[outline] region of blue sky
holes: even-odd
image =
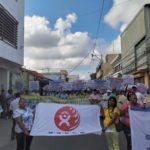
[[[99,19],[102,6],[102,0],[96,0],[92,1],[88,0],[88,3],[87,0],[78,1],[78,2],[75,0],[44,0],[44,2],[41,0],[26,0],[25,3],[25,14],[31,16],[35,14],[40,16],[44,16],[50,20],[52,27],[59,16],[64,18],[67,14],[74,12],[78,17],[78,22],[74,24],[72,28],[72,32],[79,31],[83,31],[81,32],[88,31],[92,38],[93,37],[94,38],[96,36]],[[116,30],[112,30],[112,27],[111,27],[104,22],[103,18],[108,11],[112,6],[112,0],[107,0],[104,5],[104,9],[102,17],[101,26],[99,32],[99,37],[105,39],[109,42],[110,41],[118,35],[118,31]],[[110,34],[108,37],[108,33]]]
[[[99,62],[98,58],[92,58],[90,53],[88,57],[81,63],[84,58],[91,50],[96,38],[96,46],[93,52],[100,57],[101,53],[105,56],[107,52],[108,53],[112,52],[113,46],[114,44],[114,52],[118,53],[121,51],[120,44],[120,38],[119,36],[128,24],[145,3],[149,3],[149,0],[104,0],[104,7],[99,31],[97,32],[101,9],[102,9],[102,0],[92,0],[94,1],[86,0],[79,1],[73,0],[25,0],[25,66],[31,69],[39,70],[42,68],[56,68],[60,69],[71,68],[71,69],[78,64],[80,64],[71,74],[79,74],[82,79],[88,79],[90,73],[95,72],[96,67]],[[127,12],[126,10],[130,10]]]

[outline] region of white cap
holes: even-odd
[[[112,91],[111,90],[107,90],[107,93],[111,93]]]

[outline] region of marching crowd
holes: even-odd
[[[141,107],[144,109],[146,106],[146,99],[145,95],[139,92],[136,86],[132,86],[132,88],[128,89],[125,90],[127,91],[120,91],[120,93],[118,94],[114,91],[107,90],[107,93],[103,95],[103,101],[101,99],[96,89],[91,96],[89,98],[91,104],[98,104],[101,108],[101,120],[103,128],[102,131],[105,132],[106,137],[108,144],[108,146],[109,150],[119,150],[119,133],[117,132],[123,131],[126,138],[127,144],[127,150],[132,150],[131,136],[131,132],[129,114],[129,107]],[[105,102],[106,100],[106,105],[103,105],[104,100]],[[147,96],[149,93],[150,92],[147,92]]]
[[[109,150],[119,150],[119,136],[118,136],[120,131],[123,131],[125,135],[127,143],[127,150],[132,150],[130,124],[128,108],[131,106],[141,107],[145,108],[146,106],[146,96],[138,91],[136,86],[132,86],[132,88],[124,90],[119,91],[113,90],[114,91],[108,90],[104,93],[102,93],[95,89],[90,91],[86,91],[56,92],[49,92],[44,95],[60,97],[62,99],[81,94],[93,105],[98,105],[100,108],[100,119],[102,127],[102,131],[105,133],[108,144],[108,146]],[[28,107],[27,106],[25,100],[21,97],[20,93],[15,93],[17,94],[13,95],[12,90],[8,90],[7,94],[4,90],[1,91],[0,100],[0,108],[1,118],[7,119],[8,118],[12,118],[13,122],[11,137],[12,141],[16,136],[17,146],[17,150],[30,150],[31,140],[32,142],[32,136],[29,135],[33,123],[34,115],[34,110]],[[149,94],[149,92],[146,93]]]

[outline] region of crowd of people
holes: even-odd
[[[119,133],[117,132],[123,131],[126,138],[127,144],[127,150],[132,150],[131,137],[130,121],[129,116],[129,111],[128,111],[130,106],[137,107],[141,107],[145,108],[146,106],[146,96],[138,91],[137,87],[135,86],[131,87],[133,88],[127,89],[125,90],[127,91],[120,91],[120,93],[118,94],[114,91],[107,90],[107,92],[101,96],[101,93],[100,96],[97,90],[94,90],[92,94],[90,95],[89,99],[92,105],[93,104],[98,104],[101,108],[101,123],[103,127],[102,131],[105,133],[108,144],[108,149],[111,150],[119,150]],[[119,128],[118,130],[118,126],[119,124]],[[104,104],[105,101],[105,106]]]
[[[80,91],[58,92],[49,92],[45,94],[49,96],[54,96],[58,97],[62,99],[67,98],[78,95],[83,95],[86,100],[92,105],[98,105],[100,108],[100,118],[102,129],[106,136],[107,141],[109,150],[119,150],[119,131],[123,131],[126,138],[127,144],[127,150],[132,150],[130,124],[128,108],[131,106],[142,107],[146,107],[146,98],[144,94],[140,93],[136,87],[137,86],[133,86],[133,87],[124,91],[110,90],[109,89],[105,92],[99,92],[101,91],[95,89],[93,90]],[[29,135],[30,132],[32,127],[34,116],[34,110],[28,107],[27,108],[27,103],[25,101],[21,96],[19,92],[13,95],[12,90],[8,90],[8,93],[3,90],[1,91],[0,100],[0,108],[1,118],[5,119],[10,118],[12,118],[12,124],[11,137],[12,141],[16,136],[17,146],[17,150],[30,150],[30,148],[31,142],[33,137]],[[120,124],[121,126],[121,130],[120,128],[118,132],[117,125]]]

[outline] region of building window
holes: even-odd
[[[138,83],[143,83],[144,85],[144,77],[138,77],[140,78],[135,78],[134,80],[135,84]]]
[[[146,45],[146,41],[145,36],[142,40],[135,45],[135,64],[136,68],[137,68],[146,63],[147,63],[147,58]]]
[[[0,4],[0,40],[1,40],[7,43],[17,49],[17,38],[18,24],[17,20]]]

